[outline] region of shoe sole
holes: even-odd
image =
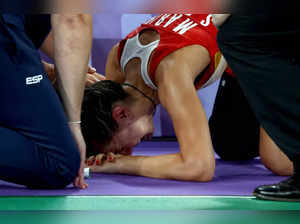
[[[285,202],[300,202],[300,199],[293,199],[279,198],[268,196],[263,195],[255,193],[253,193],[254,196],[259,199],[266,200],[278,201]]]

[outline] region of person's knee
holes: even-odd
[[[31,183],[27,185],[26,186],[30,189],[63,189],[67,187],[72,182],[69,178],[61,177],[58,178],[58,177],[51,178],[51,176],[54,174],[49,174],[48,176],[48,180],[45,180],[41,179],[38,183],[36,182]]]
[[[293,164],[290,159],[286,156],[264,130],[265,129],[261,128],[260,135],[260,142],[259,149],[261,161],[265,166],[273,172],[278,175],[285,176],[292,175],[293,173]]]
[[[45,172],[46,172],[44,184],[45,185],[40,187],[42,187],[52,189],[62,189],[66,187],[73,182],[78,175],[78,174],[80,167],[81,160],[79,152],[77,148],[77,147],[72,146],[72,148],[68,148],[68,153],[66,153],[58,159],[56,158],[52,158],[48,160],[53,160],[48,164],[51,165],[47,167]]]
[[[59,162],[55,161],[56,162],[52,163],[54,167],[45,170],[41,173],[40,177],[37,177],[35,181],[34,181],[28,186],[29,188],[38,189],[63,189],[65,188],[74,181],[78,174],[78,173],[80,166],[80,158],[79,156],[77,161],[68,162],[67,164],[63,162]]]
[[[66,160],[65,158],[65,163],[68,165],[65,165],[69,168],[70,172],[74,173],[76,176],[78,173],[78,171],[80,167],[81,159],[79,151],[77,147],[77,146],[72,150],[72,154],[71,152],[69,156],[68,154]]]
[[[264,165],[264,166],[270,170],[274,173],[281,176],[288,176],[293,174],[293,163],[281,152],[276,155],[275,156],[268,153],[261,153],[260,155],[261,161]]]
[[[80,167],[81,161],[80,154],[77,147],[76,147],[70,155],[67,155],[67,157],[62,163],[58,165],[57,170],[58,173],[60,178],[58,178],[58,182],[61,183],[62,188],[74,181],[78,174]]]
[[[62,174],[64,174],[64,171],[68,172],[74,176],[76,177],[78,173],[78,171],[80,167],[81,160],[79,150],[77,145],[73,139],[74,138],[70,139],[68,140],[70,141],[65,141],[65,143],[59,146],[60,148],[58,151],[62,152],[60,157],[57,158],[57,162],[58,160],[59,162],[58,166],[62,166],[61,167],[57,169],[62,171],[61,175]]]

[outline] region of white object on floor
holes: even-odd
[[[90,168],[84,168],[84,176],[85,178],[89,178],[90,174]]]

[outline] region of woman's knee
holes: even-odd
[[[261,128],[260,137],[260,146],[259,144],[260,150],[260,157],[263,164],[269,169],[273,172],[278,175],[285,176],[292,175],[293,173],[293,164],[289,158],[285,155],[265,131],[265,130]]]
[[[287,158],[281,157],[283,158],[270,158],[270,157],[265,155],[261,155],[261,161],[264,165],[267,168],[277,175],[284,176],[288,176],[293,175],[293,163]]]

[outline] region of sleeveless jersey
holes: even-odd
[[[210,64],[207,67],[198,77],[195,81],[195,85],[196,89],[207,86],[219,78],[228,66],[224,58],[219,51],[216,40],[217,30],[212,21],[212,15],[208,14],[161,14],[149,20],[128,35],[125,39],[120,42],[118,52],[118,58],[123,72],[129,60],[137,57],[141,59],[141,63],[142,77],[147,85],[151,88],[155,89],[155,72],[159,64],[166,56],[179,49],[191,45],[200,45],[204,47],[208,50],[211,60]],[[160,39],[147,45],[143,45],[140,43],[138,38],[140,33],[146,29],[155,30],[160,35]],[[152,54],[151,62],[149,64],[149,59]]]

